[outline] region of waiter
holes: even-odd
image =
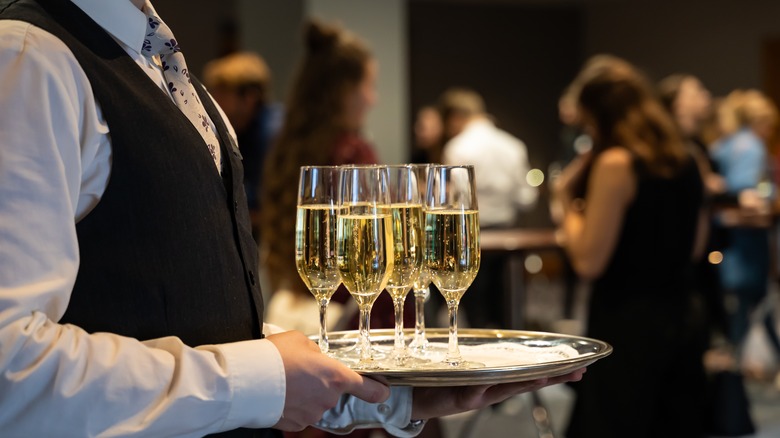
[[[0,428],[5,436],[197,436],[225,432],[232,436],[265,436],[314,424],[337,431],[380,425],[399,437],[418,434],[426,418],[480,407],[551,382],[546,381],[485,387],[428,389],[426,394],[406,388],[390,388],[357,374],[321,353],[302,333],[278,333],[262,323],[262,300],[256,278],[256,247],[251,237],[239,152],[220,111],[188,69],[174,36],[148,1],[127,0],[0,0],[0,273]]]

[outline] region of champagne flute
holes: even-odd
[[[297,271],[319,304],[319,319],[320,323],[319,346],[322,353],[329,353],[326,318],[327,307],[332,296],[341,282],[336,257],[337,188],[340,169],[335,166],[301,166],[297,206],[295,245],[295,258]]]
[[[388,281],[386,288],[394,303],[395,333],[393,356],[396,365],[403,365],[409,357],[404,338],[403,315],[403,309],[406,296],[419,276],[422,265],[422,232],[423,210],[418,185],[417,176],[410,165],[388,166],[389,176],[389,192],[391,205],[393,240],[393,250],[394,260],[392,273]]]
[[[444,297],[448,307],[449,323],[448,349],[445,361],[450,367],[465,368],[479,367],[483,364],[463,361],[458,345],[457,316],[459,301],[476,276],[480,263],[480,252],[478,210],[473,166],[437,166],[429,167],[427,186],[425,217],[425,263],[432,276],[433,281]]]
[[[339,206],[337,225],[337,263],[342,281],[359,306],[360,315],[359,324],[359,342],[357,346],[360,360],[354,368],[361,369],[376,368],[372,354],[369,331],[370,327],[370,313],[375,300],[386,286],[393,269],[393,247],[392,224],[388,191],[388,168],[381,166],[348,166],[342,168],[340,177]]]
[[[413,284],[413,290],[415,302],[415,329],[413,339],[409,346],[417,356],[423,356],[429,346],[426,338],[425,327],[425,301],[429,298],[431,277],[425,263],[423,263],[419,275]],[[412,169],[416,177],[419,196],[424,205],[427,191],[428,164],[412,164]],[[426,240],[423,237],[423,246]]]

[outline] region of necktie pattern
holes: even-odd
[[[175,103],[202,136],[215,163],[220,173],[222,168],[221,155],[218,138],[213,131],[212,126],[205,110],[191,82],[189,73],[183,56],[170,28],[158,17],[151,15],[147,15],[147,30],[142,49],[142,54],[150,58],[155,55],[159,55],[165,80],[169,91]]]

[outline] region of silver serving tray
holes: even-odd
[[[499,366],[487,366],[467,369],[455,369],[443,363],[423,368],[397,367],[384,365],[377,369],[355,369],[360,373],[393,385],[434,387],[439,386],[461,386],[518,382],[564,375],[587,366],[611,354],[613,348],[603,341],[584,337],[563,334],[529,331],[482,329],[459,329],[459,345],[479,347],[486,345],[490,347],[503,343],[512,343],[536,349],[541,353],[546,349],[565,348],[573,353],[571,357],[553,360],[545,360],[535,363],[528,363],[528,356],[513,361],[511,353],[503,358],[503,364]],[[359,337],[358,331],[342,331],[329,333],[329,347],[338,359],[339,350],[346,351],[354,347]],[[392,329],[371,330],[371,345],[383,351],[391,351],[395,334]],[[438,329],[428,329],[426,333],[428,341],[439,344],[447,344],[448,331],[445,327]],[[407,329],[405,333],[408,346],[413,334],[413,330]],[[350,366],[350,361],[342,360],[346,365]],[[464,353],[465,360],[471,359]]]

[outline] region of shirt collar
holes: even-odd
[[[480,116],[482,117],[477,117],[473,119],[466,124],[466,129],[489,129],[495,127],[495,125],[489,118],[485,116]]]
[[[136,8],[130,0],[70,0],[120,43],[139,53],[142,47],[145,38],[147,21],[145,13]],[[148,0],[143,8],[147,11],[155,12]]]

